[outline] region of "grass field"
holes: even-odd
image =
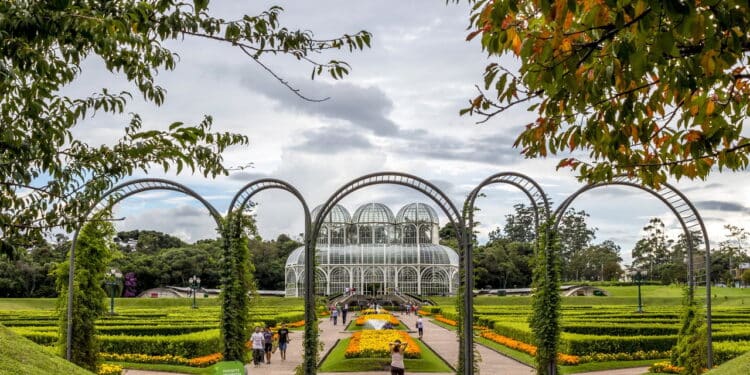
[[[0,374],[14,374],[37,375],[59,374],[74,375],[91,375],[92,373],[76,366],[68,362],[26,339],[17,335],[9,329],[0,325]]]

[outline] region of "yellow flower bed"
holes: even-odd
[[[97,369],[97,374],[100,375],[121,375],[124,368],[118,365],[104,364],[100,364]]]
[[[180,365],[196,367],[206,367],[215,364],[223,359],[222,353],[215,353],[199,357],[189,359],[181,356],[169,355],[171,354],[161,355],[133,354],[127,353],[123,354],[113,353],[100,353],[100,358],[105,361],[128,362],[154,364],[159,364]]]
[[[366,315],[361,315],[356,319],[355,323],[357,326],[361,326],[365,325],[367,320],[378,320],[387,321],[391,323],[394,327],[400,324],[398,319],[394,316],[390,314],[370,314]]]
[[[408,343],[404,354],[406,358],[421,358],[421,352],[416,342],[405,331],[387,330],[365,330],[354,333],[346,349],[345,354],[346,358],[390,358],[390,350],[389,343],[399,340],[403,343]]]
[[[374,309],[370,308],[366,309],[360,311],[360,315],[369,314],[379,314],[386,313],[389,311],[386,309],[381,307],[379,310],[379,312]]]

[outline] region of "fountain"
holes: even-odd
[[[384,320],[376,319],[370,319],[366,321],[366,325],[368,325],[373,328],[371,329],[378,330],[382,330],[385,325],[388,321]]]

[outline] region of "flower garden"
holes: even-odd
[[[403,331],[393,330],[363,330],[353,334],[346,348],[345,353],[345,358],[390,358],[390,349],[389,344],[397,340],[407,344],[405,352],[405,358],[421,358],[421,350],[413,338],[407,333]]]
[[[383,309],[378,312],[371,309],[367,309],[360,312],[350,324],[348,329],[354,331],[350,337],[339,341],[327,355],[320,367],[320,372],[342,372],[347,373],[363,371],[380,371],[388,367],[390,363],[390,343],[397,340],[407,344],[404,355],[407,369],[414,372],[452,372],[453,370],[447,363],[420,340],[413,337],[407,332],[408,328],[395,316]],[[366,323],[370,320],[376,320],[390,323],[394,329],[374,329]]]
[[[650,371],[668,373],[680,370],[662,362],[668,359],[677,340],[681,309],[679,305],[649,307],[645,313],[635,313],[632,305],[563,305],[562,312],[560,350],[557,361],[564,366],[573,366],[587,363],[642,362],[644,366],[661,361]],[[475,306],[474,324],[478,342],[490,346],[507,348],[502,352],[530,365],[536,353],[528,318],[531,314],[531,307],[527,305],[501,305],[502,301],[495,297],[492,304]],[[713,312],[713,336],[714,364],[721,364],[750,350],[750,307],[734,306],[715,306]],[[456,327],[457,314],[452,304],[426,308],[436,323],[448,327]]]
[[[133,305],[116,307],[117,315],[104,317],[97,322],[101,352],[100,357],[104,362],[99,368],[99,374],[106,375],[119,374],[122,370],[121,365],[134,364],[173,365],[195,367],[207,367],[222,360],[219,328],[220,308],[218,300],[200,301],[205,305],[198,309],[192,309],[182,301],[171,300],[122,300],[121,304]],[[53,309],[20,310],[0,310],[0,323],[18,334],[46,347],[48,351],[57,351],[54,347],[58,336],[58,321]],[[263,299],[251,309],[252,325],[277,327],[284,322],[291,330],[304,325],[304,314],[300,299]],[[176,302],[183,302],[181,306],[171,306]]]

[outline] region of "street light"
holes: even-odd
[[[110,315],[114,315],[114,301],[115,293],[122,277],[122,273],[118,270],[112,267],[105,275],[105,283],[107,287],[110,297],[111,301],[110,306]]]
[[[192,291],[193,297],[193,303],[192,308],[196,309],[197,308],[196,299],[196,292],[200,287],[200,278],[194,275],[189,279],[189,286]]]
[[[638,305],[637,312],[640,313],[644,313],[643,308],[641,291],[641,287],[643,279],[646,273],[646,271],[636,270],[636,271],[633,276],[638,288]]]

